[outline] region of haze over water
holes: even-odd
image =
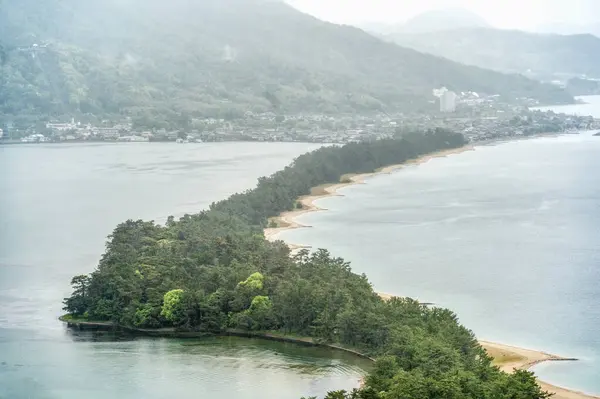
[[[197,212],[235,192],[254,187],[257,178],[275,172],[291,162],[294,157],[318,147],[310,144],[277,143],[167,144],[126,144],[0,146],[0,371],[0,399],[142,398],[159,399],[168,397],[189,398],[296,399],[302,395],[321,395],[329,390],[355,387],[365,363],[340,353],[262,341],[225,338],[194,340],[149,339],[119,340],[68,331],[56,318],[61,314],[62,299],[70,293],[69,282],[72,276],[93,271],[103,251],[106,237],[119,222],[139,218],[165,221],[168,216]]]
[[[416,298],[455,310],[466,326],[474,330],[479,338],[580,358],[579,362],[543,364],[534,369],[541,378],[555,384],[600,395],[600,213],[600,139],[587,132],[579,135],[535,139],[480,147],[473,151],[434,160],[420,166],[411,166],[386,176],[382,175],[367,180],[367,184],[348,187],[340,191],[345,197],[332,197],[318,201],[318,205],[329,210],[301,216],[298,221],[313,227],[285,232],[280,237],[289,242],[327,249],[351,262],[354,271],[367,274],[377,291]],[[566,107],[566,111],[600,116],[600,100],[588,97],[592,104]]]

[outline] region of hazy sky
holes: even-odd
[[[491,24],[499,28],[532,29],[541,24],[548,23],[586,24],[600,20],[600,0],[286,0],[293,6],[303,11],[328,21],[347,24],[367,22],[401,22],[419,13],[429,10],[456,7],[463,7],[475,12],[484,18]]]

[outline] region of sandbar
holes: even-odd
[[[301,208],[281,213],[279,216],[270,219],[269,224],[278,226],[266,228],[264,234],[266,239],[272,241],[278,241],[277,236],[283,231],[300,228],[311,227],[300,223],[295,218],[308,213],[327,210],[316,205],[314,201],[333,196],[344,196],[337,192],[343,188],[358,184],[365,184],[365,180],[371,177],[384,174],[388,174],[408,166],[423,164],[433,159],[475,150],[474,146],[467,145],[462,147],[435,152],[403,163],[383,167],[372,173],[358,174],[350,174],[342,176],[339,183],[327,184],[314,187],[309,195],[297,198]],[[525,349],[507,345],[485,341],[479,341],[483,348],[494,358],[494,362],[501,370],[509,373],[516,369],[529,369],[542,362],[551,361],[573,361],[577,359],[561,357],[540,351]],[[543,390],[554,393],[553,399],[600,399],[599,397],[568,389],[555,386],[542,381],[538,381]],[[303,248],[310,248],[310,246],[287,243],[293,252]],[[385,301],[390,299],[395,295],[378,293]]]
[[[349,174],[342,176],[339,183],[326,184],[311,188],[311,194],[300,197],[297,201],[301,206],[301,208],[284,212],[277,216],[269,219],[269,225],[275,225],[278,227],[269,227],[263,230],[266,239],[272,241],[277,241],[277,237],[281,232],[293,229],[311,227],[300,223],[295,219],[300,216],[308,213],[327,210],[316,205],[314,201],[333,196],[344,196],[338,193],[340,189],[358,184],[365,184],[365,180],[378,175],[389,174],[397,170],[408,166],[422,164],[427,162],[435,158],[445,157],[450,155],[475,150],[471,144],[465,146],[431,153],[415,159],[409,160],[403,163],[391,165],[381,168],[372,173],[356,174]],[[302,248],[310,248],[307,246],[287,243],[293,251]]]

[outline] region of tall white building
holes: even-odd
[[[451,91],[446,91],[441,95],[440,100],[440,111],[449,113],[450,112],[455,112],[456,108],[456,104],[457,96],[455,92]]]
[[[441,98],[444,93],[448,92],[448,90],[446,87],[442,87],[438,89],[433,89],[433,95],[438,98]]]

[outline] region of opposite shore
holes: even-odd
[[[300,223],[296,220],[299,216],[309,213],[327,210],[316,205],[314,201],[333,196],[344,196],[337,192],[343,188],[358,184],[365,184],[365,180],[371,177],[388,174],[407,166],[423,164],[433,159],[475,150],[473,145],[466,146],[432,153],[401,164],[391,165],[380,169],[372,173],[346,175],[341,178],[339,183],[327,184],[314,187],[309,195],[298,198],[299,208],[291,211],[284,212],[270,220],[270,225],[277,226],[264,229],[265,238],[272,241],[279,241],[278,235],[282,232],[293,229],[311,227]],[[479,342],[495,360],[495,364],[502,370],[506,372],[511,372],[515,369],[524,369],[528,370],[540,363],[550,361],[572,361],[576,359],[562,357],[539,351],[520,348],[508,345],[483,341]],[[600,399],[599,397],[552,385],[539,380],[542,389],[555,394],[552,398],[561,399]],[[292,251],[310,247],[303,245],[287,243]],[[382,293],[378,294],[384,299],[391,299],[393,295]]]

